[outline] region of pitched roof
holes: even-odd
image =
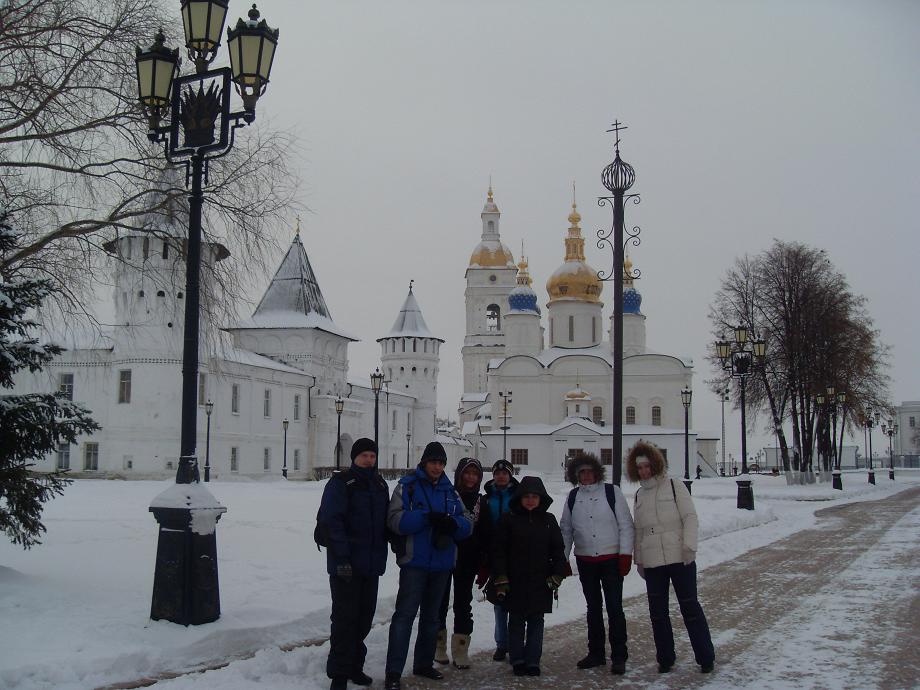
[[[409,292],[390,331],[386,336],[377,339],[378,342],[386,338],[401,337],[432,338],[444,343],[443,339],[438,338],[431,333],[426,324],[411,287]]]
[[[331,316],[298,233],[254,312],[253,317],[263,316],[270,312],[292,312],[306,315],[312,312],[331,320]]]

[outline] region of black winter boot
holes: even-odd
[[[384,687],[385,690],[401,690],[401,675],[393,672],[387,672],[385,676]]]

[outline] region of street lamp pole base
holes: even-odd
[[[737,509],[754,510],[754,498],[752,484],[752,480],[735,480],[738,486],[737,499]]]
[[[837,490],[841,490],[843,489],[841,472],[839,470],[835,470],[832,474],[832,488]]]
[[[693,481],[688,479],[683,479],[685,480],[682,480],[686,487],[689,493],[693,494],[692,493],[692,485]]]
[[[868,483],[874,485],[876,484],[876,480],[874,470],[870,470],[868,473]]]
[[[890,469],[889,472],[889,480],[894,481],[895,479],[895,474],[893,469]]]
[[[288,473],[287,468],[283,468],[282,471],[282,475],[284,479],[287,479],[288,477]]]

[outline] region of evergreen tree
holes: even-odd
[[[100,429],[85,407],[66,399],[61,393],[37,393],[21,395],[0,395],[0,528],[11,540],[27,549],[40,542],[39,537],[46,529],[40,520],[43,504],[55,496],[62,494],[65,486],[71,482],[62,472],[38,473],[31,471],[35,460],[53,451],[62,442],[73,443],[79,435]],[[44,280],[27,279],[5,280],[0,274],[0,388],[12,389],[14,373],[20,370],[38,371],[64,349],[54,344],[40,344],[32,334],[37,324],[27,318],[51,292],[51,282]],[[0,257],[14,250],[17,240],[11,228],[0,220]]]

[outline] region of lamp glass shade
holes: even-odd
[[[171,50],[164,45],[165,38],[162,33],[158,33],[152,46],[146,51],[136,50],[136,62],[139,98],[143,106],[149,109],[165,108],[169,105],[172,82],[178,70],[179,61],[178,50]]]
[[[747,341],[748,337],[748,331],[746,327],[742,325],[738,325],[734,330],[735,341],[740,345],[744,345]]]
[[[843,404],[847,403],[846,402],[847,397],[845,391],[841,391],[837,393],[837,399],[838,403]]]
[[[685,406],[689,406],[691,404],[692,394],[692,389],[686,388],[681,391],[681,398],[682,402]]]
[[[879,422],[881,417],[881,413],[878,411],[877,410],[874,414],[875,420],[877,424]]]
[[[720,359],[724,362],[730,357],[731,353],[731,343],[726,340],[721,340],[716,342],[717,353]]]
[[[759,359],[763,359],[766,354],[766,343],[763,339],[759,339],[754,341],[752,346],[754,355]]]
[[[829,385],[826,389],[828,397],[834,397],[835,395],[835,388],[833,385]]]
[[[384,376],[379,370],[379,368],[377,368],[374,373],[370,375],[372,389],[374,393],[379,393],[382,387],[383,380]]]
[[[337,414],[341,414],[344,409],[344,400],[341,398],[337,398],[335,401],[335,409]]]
[[[826,400],[825,396],[823,393],[819,393],[815,396],[815,400],[818,405],[824,405]]]
[[[212,401],[208,400],[206,404],[205,405],[206,413],[209,417],[210,416],[213,410],[214,404]]]
[[[286,432],[289,426],[289,421],[286,417],[282,422],[282,423],[283,428]]]
[[[182,0],[181,9],[185,35],[185,41],[191,57],[204,59],[207,63],[212,60],[219,46],[228,7],[228,0]]]
[[[254,5],[249,14],[250,21],[238,20],[236,27],[227,31],[233,80],[241,90],[246,90],[255,95],[260,95],[269,81],[274,55],[278,40],[279,31],[268,27],[264,20],[259,21],[259,14]]]

